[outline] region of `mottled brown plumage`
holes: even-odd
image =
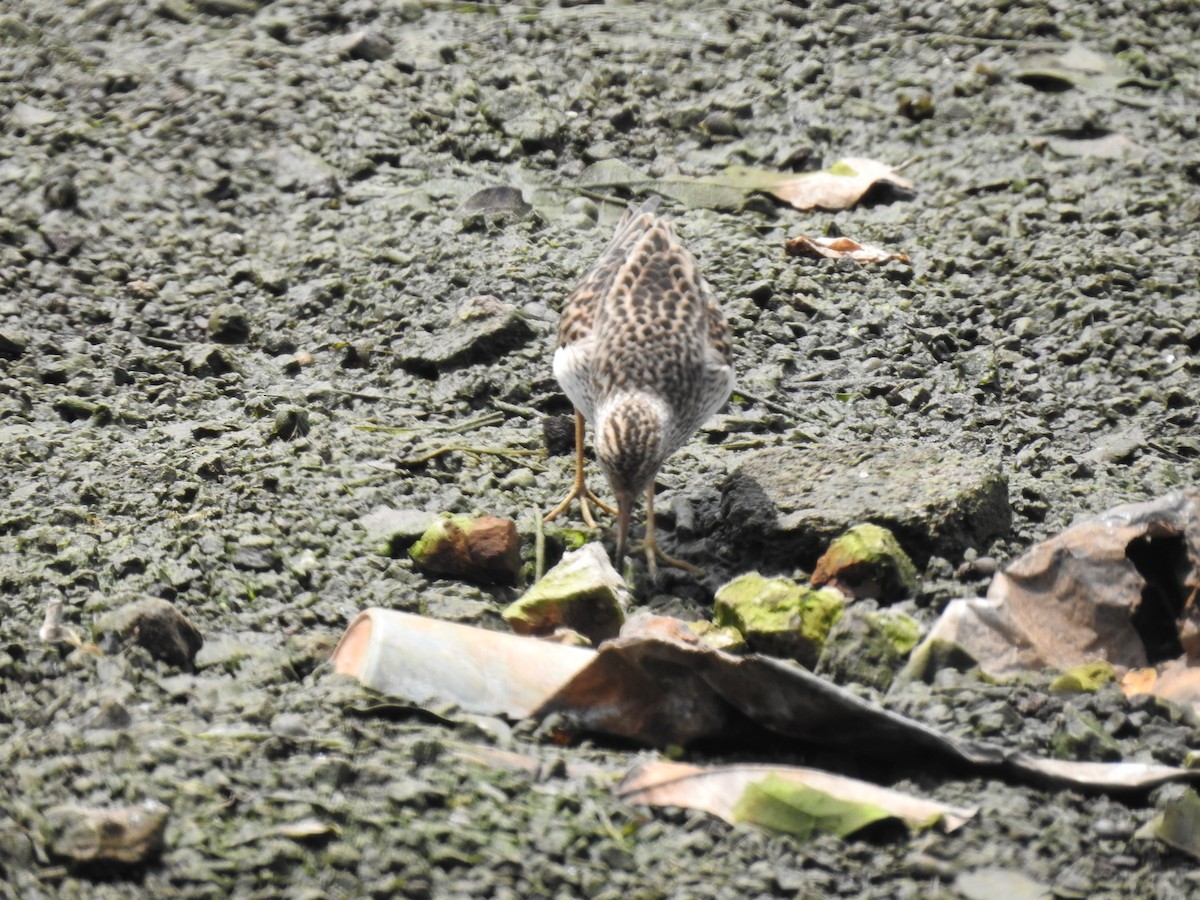
[[[577,410],[577,468],[573,492],[546,516],[553,519],[578,496],[586,522],[593,525],[587,501],[600,502],[586,487],[583,475],[584,420],[593,424],[598,459],[616,495],[618,504],[617,561],[623,556],[631,512],[639,494],[645,491],[648,502],[646,552],[652,576],[657,558],[673,565],[691,568],[660,553],[655,542],[653,527],[654,478],[667,457],[681,446],[726,400],[734,387],[729,330],[716,300],[690,252],[678,241],[672,225],[658,215],[656,197],[637,209],[628,209],[607,249],[564,304],[554,364],[555,375]]]

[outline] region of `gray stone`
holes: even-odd
[[[466,300],[458,313],[448,325],[433,332],[414,332],[406,334],[396,352],[400,365],[416,373],[432,375],[443,369],[454,368],[467,364],[494,360],[505,353],[523,345],[533,337],[533,331],[516,308],[489,295],[480,295]]]
[[[1006,479],[995,463],[980,457],[928,446],[883,448],[862,443],[800,448],[772,448],[748,455],[725,483],[721,505],[726,542],[772,563],[810,566],[832,539],[858,523],[871,522],[888,527],[921,565],[933,554],[957,558],[969,547],[980,547],[1009,530],[1012,518]]]

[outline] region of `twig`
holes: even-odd
[[[535,581],[540,581],[544,573],[545,561],[545,539],[543,515],[539,507],[535,507],[533,512],[535,529]]]

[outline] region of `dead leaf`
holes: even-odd
[[[860,264],[882,263],[892,260],[910,262],[909,257],[905,253],[888,251],[874,245],[859,243],[852,239],[844,237],[825,238],[802,235],[786,240],[785,251],[789,256],[804,256],[835,259],[846,257]]]
[[[900,175],[894,167],[868,158],[852,157],[840,160],[825,170],[799,174],[731,165],[721,172],[703,176],[676,175],[653,178],[618,160],[605,160],[589,166],[579,177],[577,185],[590,190],[607,187],[641,187],[672,198],[691,207],[737,210],[751,193],[767,193],[799,209],[820,208],[834,210],[851,208],[879,184],[910,191],[915,185]]]
[[[1187,601],[1200,576],[1200,489],[1186,489],[1153,501],[1121,506],[1072,527],[1055,537],[1034,546],[995,577],[985,599],[953,600],[926,640],[949,642],[964,648],[989,675],[999,676],[1046,668],[1065,669],[1098,659],[1133,670],[1148,665],[1146,639],[1156,642],[1149,653],[1159,660],[1179,653],[1178,632]]]
[[[977,813],[977,808],[956,807],[819,770],[794,766],[742,765],[703,767],[667,761],[653,761],[634,766],[616,789],[619,796],[630,802],[701,810],[733,823],[748,821],[805,837],[815,831],[845,836],[883,818],[897,818],[913,829],[940,825],[947,833],[960,827]]]
[[[1138,670],[1149,674],[1141,676],[1141,683],[1136,679],[1128,684],[1124,678],[1121,687],[1128,697],[1140,693],[1149,693],[1182,706],[1200,711],[1200,668],[1189,666],[1185,660],[1180,659],[1161,664],[1157,668]],[[1126,678],[1135,674],[1131,672]]]
[[[1130,697],[1154,693],[1158,674],[1156,669],[1152,667],[1145,667],[1128,671],[1120,680],[1120,686],[1126,697]]]
[[[740,167],[730,167],[723,176],[726,183],[739,186],[748,191],[758,191],[768,193],[801,210],[820,208],[830,210],[846,209],[858,204],[872,188],[882,184],[906,190],[914,189],[913,183],[899,175],[896,169],[884,163],[865,157],[849,157],[838,161],[825,170],[797,174],[777,172]]]
[[[354,620],[333,654],[334,671],[358,678],[366,686],[422,704],[455,704],[467,713],[541,718],[556,712],[575,731],[621,738],[652,746],[686,745],[704,736],[735,740],[745,720],[801,741],[889,758],[916,754],[953,762],[985,772],[1005,772],[1029,780],[1103,789],[1142,789],[1169,781],[1200,778],[1200,771],[1137,764],[1068,763],[1016,754],[998,745],[958,738],[880,707],[791,662],[760,655],[736,656],[718,651],[671,625],[667,617],[654,617],[592,651],[380,609],[368,609]]]

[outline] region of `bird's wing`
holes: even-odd
[[[563,305],[557,343],[559,348],[576,342],[592,332],[617,275],[637,241],[656,219],[655,213],[660,201],[660,197],[652,197],[639,208],[629,207],[618,225],[611,241],[596,263],[584,277]]]

